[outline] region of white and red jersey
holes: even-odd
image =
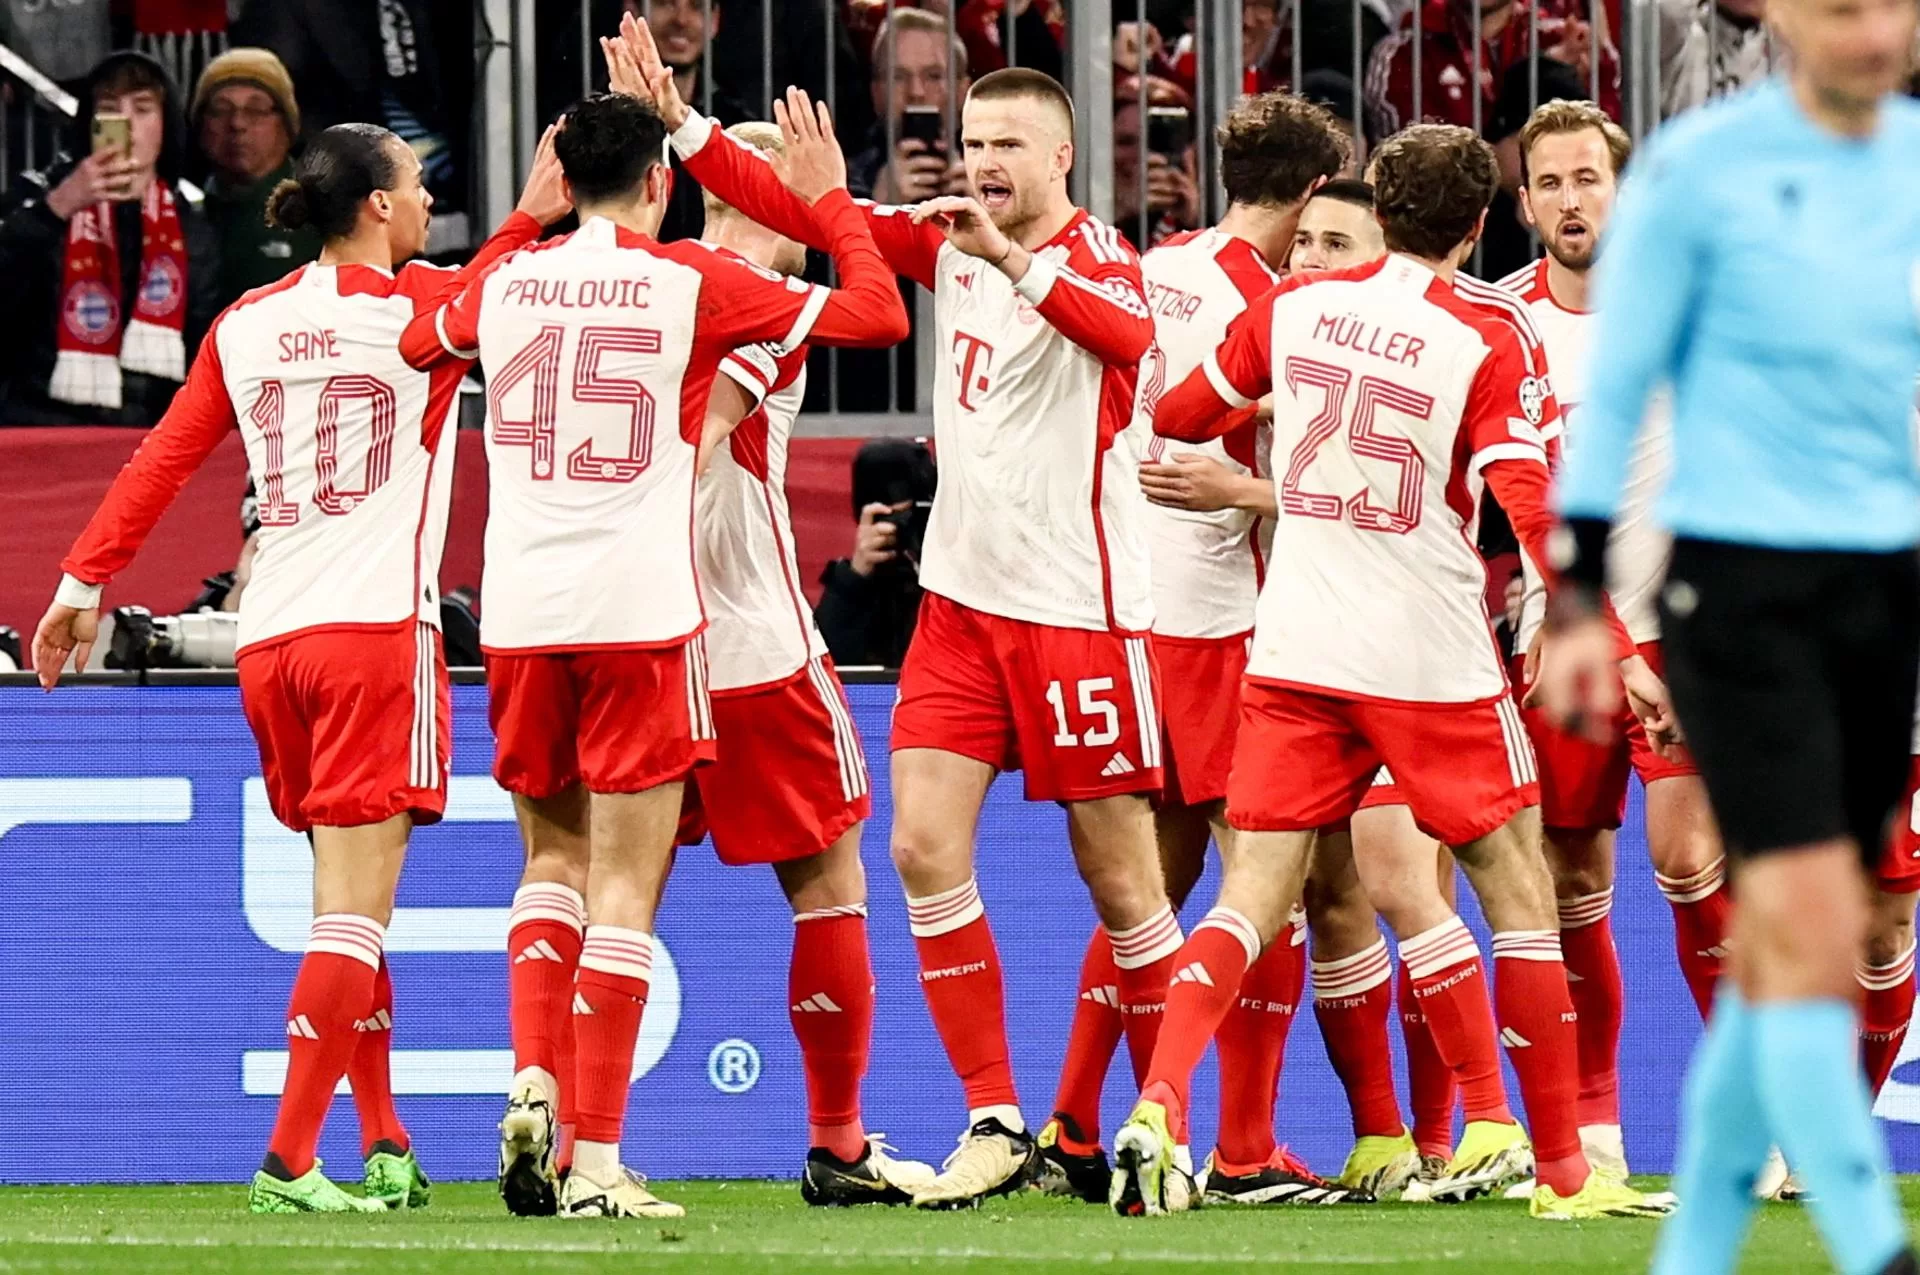
[[[313,630],[439,622],[438,575],[451,491],[452,449],[443,443],[448,412],[467,361],[438,349],[415,351],[402,338],[408,327],[502,255],[536,238],[540,228],[531,218],[516,213],[460,273],[412,262],[393,272],[367,265],[305,265],[278,282],[245,294],[214,321],[181,391],[118,478],[62,567],[86,584],[102,585],[129,561],[187,479],[230,429],[241,430],[257,495],[261,525],[252,575],[238,614],[240,649]]]
[[[904,208],[868,207],[869,224],[890,266],[933,291],[936,315],[934,413],[940,473],[919,571],[922,587],[977,611],[1022,621],[1084,630],[1144,632],[1153,619],[1143,500],[1136,470],[1146,441],[1132,421],[1137,371],[1153,337],[1136,254],[1114,229],[1078,211],[1053,238],[1033,251],[1033,262],[1017,285],[991,265],[951,247],[934,225],[915,225]],[[799,200],[779,182],[761,154],[694,113],[672,139],[692,176],[755,222],[818,247]]]
[[[662,647],[684,644],[705,626],[692,544],[695,459],[713,376],[733,348],[765,340],[795,348],[812,335],[829,344],[892,344],[906,326],[897,290],[849,197],[838,191],[819,201],[847,287],[838,292],[759,270],[693,243],[662,244],[596,216],[569,236],[505,258],[434,317],[438,338],[450,351],[478,351],[487,374],[490,501],[483,582],[482,647],[495,653]]]
[[[1547,452],[1540,432],[1547,403],[1531,379],[1513,327],[1466,300],[1426,265],[1392,254],[1363,267],[1288,280],[1254,304],[1217,352],[1160,403],[1156,431],[1190,439],[1217,433],[1269,389],[1275,394],[1271,461],[1279,510],[1265,585],[1260,593],[1248,676],[1325,694],[1406,703],[1479,703],[1506,694],[1508,685],[1485,605],[1486,574],[1473,537],[1482,481],[1492,484],[1524,545],[1540,553],[1547,533]]]
[[[1170,454],[1200,453],[1240,475],[1256,471],[1256,427],[1253,417],[1222,438],[1186,446],[1152,435],[1152,418],[1160,396],[1195,370],[1216,349],[1248,305],[1279,282],[1279,277],[1249,242],[1210,228],[1176,236],[1141,259],[1156,340],[1142,369],[1134,422],[1147,443],[1146,458],[1158,462]],[[1237,508],[1201,513],[1147,504],[1146,513],[1156,634],[1185,638],[1231,638],[1251,630],[1262,570],[1258,515]]]
[[[746,390],[756,405],[717,450],[697,489],[697,562],[710,627],[706,638],[712,691],[719,693],[763,687],[788,680],[827,651],[807,604],[791,527],[786,480],[792,428],[804,398],[809,349],[756,345],[734,351],[722,361],[719,371]]]
[[[1671,415],[1663,393],[1650,407],[1630,455],[1627,476],[1609,542],[1609,596],[1630,637],[1637,643],[1658,640],[1657,600],[1670,554],[1671,537],[1654,518],[1654,505],[1665,484],[1671,460]],[[1554,390],[1567,431],[1562,447],[1578,447],[1577,416],[1587,382],[1594,315],[1590,312],[1566,309],[1551,295],[1546,257],[1502,279],[1497,286],[1523,301],[1547,348]],[[1535,572],[1531,570],[1516,641],[1524,650],[1545,618],[1545,595]]]

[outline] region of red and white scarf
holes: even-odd
[[[57,401],[113,409],[122,407],[122,370],[183,381],[185,376],[184,324],[186,311],[187,255],[173,191],[164,183],[155,180],[142,200],[142,262],[133,318],[126,322],[121,309],[121,274],[112,204],[104,202],[77,212],[70,220],[57,325],[57,354],[48,394]]]

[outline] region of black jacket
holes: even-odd
[[[854,572],[849,559],[830,561],[822,574],[823,594],[813,616],[837,666],[874,665],[898,669],[914,633],[922,592],[913,569],[896,564],[882,564],[866,578]]]
[[[54,401],[46,393],[55,361],[67,224],[46,207],[46,194],[70,173],[74,161],[64,161],[38,181],[30,174],[19,183],[20,194],[0,225],[0,279],[6,280],[7,304],[0,307],[0,425],[116,424],[149,427],[164,413],[180,383],[137,373],[123,373],[123,407],[118,411]],[[157,167],[158,178],[173,186],[187,252],[187,310],[184,335],[188,364],[218,310],[219,261],[217,236],[200,211],[181,197],[178,184],[187,142],[179,95],[169,81],[165,140]],[[123,315],[133,315],[141,265],[141,211],[138,203],[121,203],[114,207]],[[121,60],[146,61],[164,78],[159,63],[131,51],[103,60],[79,92],[81,110],[65,146],[68,154],[85,154],[90,147],[93,108],[92,81]]]

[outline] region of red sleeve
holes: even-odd
[[[456,361],[470,361],[477,356],[477,325],[480,289],[487,275],[515,251],[538,240],[543,228],[531,215],[516,211],[509,216],[466,265],[453,272],[412,262],[401,270],[397,289],[415,302],[415,316],[402,335],[400,352],[409,365],[421,371]]]
[[[1287,288],[1283,283],[1253,303],[1231,324],[1226,339],[1178,386],[1161,397],[1154,413],[1154,433],[1190,443],[1223,436],[1243,424],[1257,401],[1272,389],[1272,363],[1271,346],[1274,302]]]
[[[161,420],[148,434],[115,479],[95,513],[61,564],[63,571],[88,584],[103,585],[128,564],[188,480],[227,433],[236,427],[235,412],[223,377],[217,338],[224,314],[207,333],[187,378]]]
[[[1055,330],[1109,366],[1137,367],[1153,341],[1154,332],[1137,255],[1115,229],[1088,218],[1075,233],[1067,263],[1059,266],[1036,256],[1014,288]]]
[[[832,191],[812,209],[824,228],[843,285],[838,290],[773,276],[699,248],[688,249],[681,259],[696,266],[704,275],[697,332],[702,341],[731,348],[756,342],[774,342],[789,350],[807,343],[881,349],[906,339],[909,320],[893,276],[867,231],[867,221],[845,191]]]
[[[818,204],[810,206],[777,178],[763,153],[727,134],[712,120],[694,112],[674,135],[674,149],[681,155],[688,174],[708,190],[752,220],[818,251],[834,251]],[[861,204],[871,236],[891,270],[931,289],[943,236],[932,225],[915,225],[901,207]]]

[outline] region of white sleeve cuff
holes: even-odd
[[[96,609],[99,605],[103,589],[102,585],[86,583],[69,574],[64,574],[53,599],[57,604],[80,610]]]
[[[831,290],[823,286],[816,285],[811,288],[809,295],[790,330],[779,343],[782,348],[789,351],[798,349],[806,340],[831,294]]]
[[[1016,293],[1030,304],[1037,307],[1044,302],[1058,279],[1058,268],[1051,262],[1034,255],[1030,259],[1027,271],[1013,286]]]
[[[1530,443],[1511,442],[1494,444],[1481,449],[1472,456],[1470,463],[1471,470],[1476,473],[1483,471],[1488,465],[1503,460],[1519,460],[1547,464],[1546,452],[1539,446]]]
[[[714,121],[697,111],[690,111],[688,117],[678,129],[674,130],[669,139],[673,150],[682,160],[696,154],[706,146],[715,128]]]
[[[1237,390],[1226,376],[1217,361],[1217,351],[1208,353],[1202,365],[1205,376],[1217,394],[1232,408],[1243,409],[1253,405],[1254,400],[1248,398]]]
[[[449,307],[444,305],[435,313],[434,327],[437,337],[444,351],[456,359],[471,360],[478,358],[479,349],[466,350],[458,347],[450,340],[446,327],[446,315]]]
[[[721,359],[718,371],[743,389],[747,394],[756,408],[763,402],[768,392],[768,386],[765,380],[742,359],[738,350]]]

